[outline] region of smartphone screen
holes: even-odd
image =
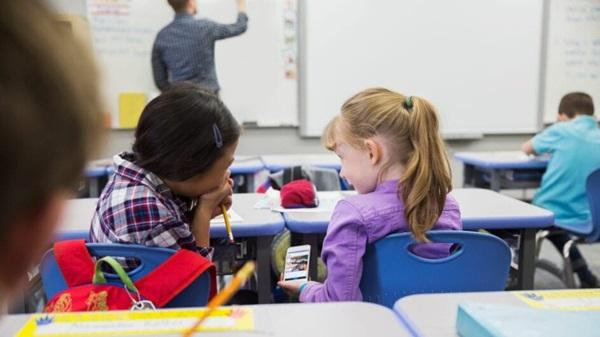
[[[284,273],[284,281],[308,280],[309,263],[310,253],[310,245],[291,247],[287,250]]]

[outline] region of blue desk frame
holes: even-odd
[[[455,159],[462,162],[464,167],[463,174],[463,187],[484,187],[486,183],[489,184],[489,188],[494,191],[500,191],[500,189],[519,189],[539,187],[540,178],[547,166],[549,159],[548,157],[541,157],[523,158],[524,155],[516,151],[512,152],[459,152],[454,155]]]
[[[260,156],[237,156],[235,160],[229,169],[236,186],[244,185],[246,189],[240,190],[239,189],[233,190],[237,193],[253,193],[256,189],[256,183],[254,180],[254,176],[259,172],[266,169],[265,165]]]
[[[114,170],[113,170],[112,166],[93,166],[85,168],[84,175],[88,184],[89,190],[89,197],[98,197],[100,194],[100,186],[99,179],[110,176]]]

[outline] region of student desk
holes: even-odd
[[[340,160],[336,155],[331,153],[325,154],[310,154],[276,155],[263,155],[262,159],[267,169],[271,172],[276,172],[289,167],[302,165],[313,166],[336,169],[338,172],[341,168]]]
[[[268,209],[257,209],[253,206],[265,195],[254,193],[242,193],[233,195],[233,204],[232,209],[243,218],[243,222],[232,222],[232,231],[235,238],[256,238],[256,253],[259,303],[269,303],[271,295],[271,243],[274,235],[282,231],[285,226],[282,216],[278,213],[272,212]],[[224,223],[211,224],[211,238],[227,238],[227,235]]]
[[[256,238],[257,271],[258,283],[259,303],[265,303],[270,301],[271,266],[270,261],[270,246],[273,236],[284,229],[284,221],[280,214],[266,209],[255,209],[254,205],[264,195],[252,193],[233,194],[233,210],[243,218],[243,222],[232,222],[232,231],[235,238]],[[87,239],[92,218],[95,211],[98,198],[74,199],[68,201],[64,218],[58,232],[58,240],[71,239]],[[224,223],[211,224],[211,238],[228,238]]]
[[[86,181],[88,188],[88,197],[98,197],[101,192],[105,182],[110,176],[114,172],[113,165],[113,158],[106,158],[90,161],[84,171],[83,175]]]
[[[230,167],[231,174],[234,179],[236,179],[236,185],[243,186],[244,188],[244,192],[252,192],[256,189],[254,175],[265,169],[265,165],[264,164],[259,156],[236,156],[234,161]],[[106,159],[96,160],[89,163],[84,172],[84,176],[89,188],[89,197],[99,197],[102,187],[99,181],[103,178],[108,177],[114,173],[113,163],[111,158]]]
[[[489,188],[494,191],[500,191],[500,189],[516,189],[533,188],[538,187],[541,177],[547,166],[549,160],[549,156],[530,157],[519,151],[503,151],[499,152],[459,152],[454,155],[455,159],[460,161],[464,164],[463,177],[464,181],[463,186],[481,187],[489,185]]]
[[[384,307],[368,303],[356,302],[343,302],[341,303],[302,304],[276,304],[248,306],[254,312],[254,331],[244,332],[211,332],[207,334],[195,334],[195,336],[207,335],[212,337],[223,336],[278,336],[285,337],[329,336],[360,337],[364,336],[393,337],[410,337],[411,333],[402,326],[393,311]],[[31,315],[10,315],[0,319],[0,336],[12,336],[16,334]]]
[[[429,337],[458,337],[456,330],[456,323],[458,304],[465,302],[475,302],[491,304],[506,305],[522,307],[530,307],[514,295],[519,291],[503,292],[477,292],[467,293],[421,294],[408,296],[400,299],[394,304],[394,310],[403,322],[411,326],[417,331],[416,336]],[[565,290],[552,290],[552,292],[565,292]]]
[[[236,187],[240,186],[244,187],[238,192],[252,192],[256,190],[256,185],[255,176],[260,172],[266,168],[262,160],[259,156],[235,156],[235,159],[229,169],[232,177],[236,183],[235,184]]]
[[[84,174],[88,186],[88,190],[89,196],[94,197],[98,197],[100,192],[100,184],[99,180],[104,177],[108,176],[107,168],[99,166],[92,166],[85,169]]]
[[[81,239],[87,240],[89,236],[89,232],[92,218],[95,212],[99,198],[82,198],[80,199],[71,199],[67,201],[64,213],[61,222],[57,231],[56,241],[64,240]]]
[[[519,250],[519,268],[518,285],[519,289],[533,289],[535,262],[535,235],[537,230],[552,226],[554,221],[554,213],[538,207],[486,189],[466,188],[468,189],[455,189],[451,193],[456,199],[460,206],[464,230],[495,229],[515,229],[520,231]],[[318,235],[326,232],[331,212],[315,212],[313,213],[284,213],[286,227],[292,232],[303,234],[307,237],[307,243],[313,245],[317,242]]]

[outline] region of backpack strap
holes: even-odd
[[[151,301],[158,307],[163,307],[192,283],[203,273],[208,270],[210,273],[210,289],[209,298],[212,298],[216,293],[216,269],[213,263],[209,260],[194,252],[184,249],[180,249],[162,264],[142,278],[135,282],[135,285],[143,297]]]
[[[53,253],[59,268],[69,288],[91,283],[94,275],[95,264],[91,256],[88,251],[84,240],[70,240],[66,241],[59,241],[54,244]]]

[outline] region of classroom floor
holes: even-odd
[[[596,276],[600,277],[600,243],[596,243],[598,244],[584,245],[579,246],[580,250],[585,258],[592,271]],[[558,289],[565,288],[565,285],[553,275],[545,271],[538,268],[535,275],[535,289]],[[549,241],[545,241],[542,246],[540,257],[551,261],[558,266],[562,268],[562,260],[556,250]],[[577,277],[576,278],[576,282],[578,282]]]

